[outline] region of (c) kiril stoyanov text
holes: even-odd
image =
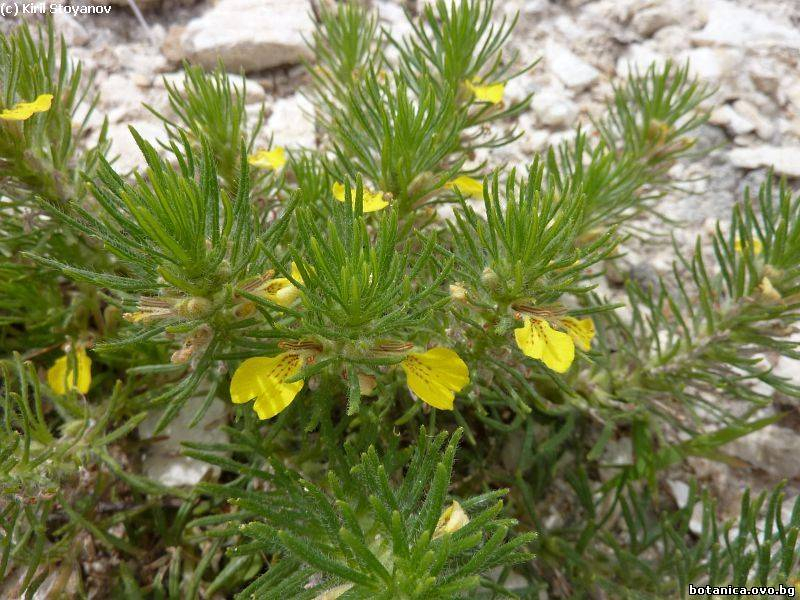
[[[49,14],[63,13],[76,15],[91,14],[110,14],[111,10],[111,6],[96,5],[76,6],[59,3],[39,2],[0,2],[0,15],[4,17],[14,17],[24,15]]]

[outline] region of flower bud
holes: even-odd
[[[223,260],[220,264],[217,270],[217,278],[222,281],[226,281],[230,278],[232,271],[229,261]]]
[[[182,317],[190,319],[195,319],[204,316],[211,310],[212,302],[206,298],[202,297],[192,297],[179,301],[175,306],[175,311]]]
[[[377,381],[376,377],[372,375],[359,372],[357,375],[359,383],[360,392],[362,396],[370,396],[374,395],[376,389]]]
[[[432,537],[432,539],[436,539],[446,534],[452,534],[464,527],[469,521],[469,517],[457,501],[453,501],[451,505],[445,509],[439,519]]]
[[[246,301],[234,307],[233,311],[236,318],[242,319],[250,316],[255,313],[256,309],[254,302]]]
[[[487,288],[493,290],[497,288],[500,283],[500,279],[496,272],[487,266],[483,271],[480,278],[483,285]]]
[[[275,303],[281,306],[288,307],[296,300],[300,293],[299,289],[293,285],[290,284],[283,287],[275,293]]]
[[[765,277],[772,279],[780,280],[783,276],[783,271],[774,267],[770,264],[766,264],[764,268],[764,273]]]
[[[665,141],[672,129],[669,124],[654,118],[648,125],[646,132],[646,136],[648,140],[656,144],[662,143]]]
[[[183,364],[187,362],[199,353],[205,350],[212,337],[212,330],[206,325],[201,325],[190,334],[183,342],[183,346],[172,354],[170,359],[173,364]]]
[[[456,283],[449,286],[450,296],[453,301],[463,303],[467,303],[467,290],[462,283]]]
[[[774,287],[769,278],[764,276],[757,288],[760,296],[762,299],[772,303],[776,303],[782,301],[782,296]]]

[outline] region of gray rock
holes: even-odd
[[[800,146],[781,146],[760,145],[749,147],[732,149],[728,155],[730,161],[737,167],[747,169],[754,169],[772,166],[777,174],[792,177],[800,177]]]
[[[169,71],[169,64],[165,57],[154,47],[148,44],[136,43],[134,44],[121,44],[113,48],[113,52],[118,56],[120,64],[126,69],[133,72],[149,75],[155,75]],[[155,30],[154,26],[151,30]]]
[[[723,126],[732,135],[740,135],[754,131],[756,127],[754,123],[740,114],[729,104],[723,104],[712,111],[709,121],[713,124]]]
[[[578,106],[565,94],[553,89],[546,89],[537,93],[533,99],[532,108],[541,123],[550,127],[561,127],[574,124],[575,119],[578,113]]]
[[[124,173],[141,167],[144,163],[141,153],[128,128],[128,122],[110,125],[108,133],[112,145],[108,156],[117,157],[114,166],[118,172]],[[165,138],[164,130],[150,120],[139,120],[130,123],[145,140],[156,146],[159,138]]]
[[[223,443],[228,441],[228,437],[221,427],[225,422],[226,406],[222,401],[215,400],[198,424],[191,428],[189,426],[197,411],[203,404],[205,397],[201,395],[190,398],[175,418],[159,436],[157,440],[148,445],[142,465],[145,475],[167,486],[196,485],[212,468],[210,464],[185,456],[181,452],[183,442]],[[139,426],[138,430],[141,438],[145,439],[153,437],[156,426],[161,416],[161,411],[151,412]]]
[[[262,102],[266,97],[266,93],[263,87],[258,81],[228,72],[228,78],[232,86],[236,89],[240,90],[245,89],[245,102],[248,104]],[[164,88],[164,80],[171,86],[175,86],[182,91],[185,81],[185,74],[182,70],[177,72],[168,73],[163,76],[156,79],[156,85],[161,88]]]
[[[728,0],[710,0],[708,10],[708,22],[704,28],[691,37],[695,43],[706,45],[753,46],[783,46],[793,48],[800,48],[800,31],[790,26],[773,19],[765,13],[740,6]]]
[[[526,73],[511,80],[506,84],[504,98],[508,103],[513,103],[521,101],[537,90],[537,86],[534,78],[530,73]],[[535,105],[535,98],[533,102]]]
[[[77,18],[67,13],[61,12],[55,12],[53,15],[53,24],[57,34],[63,36],[68,46],[72,47],[85,45],[89,42],[90,37],[86,29]]]
[[[139,86],[127,75],[116,73],[111,75],[99,82],[100,102],[101,107],[106,110],[111,123],[121,122],[147,113],[141,104],[145,101],[145,97]]]
[[[783,356],[779,358],[779,359],[773,370],[773,374],[777,376],[786,378],[792,383],[796,385],[800,385],[800,359],[795,359]],[[796,343],[800,344],[800,332],[790,335],[790,340]]]
[[[631,28],[643,37],[650,37],[659,30],[670,25],[678,24],[682,16],[682,12],[678,11],[672,2],[658,2],[653,5],[637,10],[632,17],[630,24]]]
[[[753,83],[754,87],[763,93],[773,97],[775,97],[781,84],[781,79],[778,73],[778,66],[774,61],[768,62],[757,61],[750,64],[748,71],[750,78]]]
[[[591,65],[579,57],[567,47],[549,39],[546,46],[545,54],[548,67],[553,74],[567,86],[576,89],[583,89],[595,81],[599,76],[599,71]]]
[[[754,104],[746,100],[741,99],[734,102],[733,107],[737,113],[753,124],[756,134],[763,140],[769,140],[774,135],[775,127],[762,113]]]
[[[173,28],[168,35],[163,48],[166,56],[175,61],[186,59],[200,64],[207,68],[214,68],[220,58],[229,70],[257,71],[277,66],[298,63],[304,58],[311,58],[311,54],[304,41],[304,36],[309,37],[314,25],[309,14],[310,6],[305,0],[294,2],[291,7],[281,0],[222,0],[201,16],[192,20],[183,28]]]
[[[743,53],[738,49],[726,48],[699,47],[678,54],[680,63],[688,61],[692,74],[704,80],[716,83],[730,78],[732,74],[740,71],[743,58]]]
[[[689,500],[689,495],[690,489],[689,485],[682,481],[678,480],[667,480],[667,485],[679,508],[684,508],[687,504]],[[703,508],[701,502],[696,502],[693,507],[689,525],[689,530],[698,535],[702,533],[703,517]]]
[[[783,94],[786,100],[797,114],[800,114],[800,81],[796,81],[784,87]]]
[[[753,466],[762,469],[779,478],[792,479],[800,476],[800,461],[796,460],[800,452],[800,436],[794,431],[776,424],[771,425],[735,441],[725,446],[724,451],[749,463]]]
[[[392,35],[399,38],[413,32],[413,27],[407,18],[402,3],[384,0],[380,0],[376,3],[375,8],[380,18],[381,23],[387,26],[390,30]],[[432,5],[435,11],[435,1]]]
[[[316,131],[313,116],[313,106],[310,101],[299,93],[298,93],[291,96],[277,100],[271,104],[272,113],[266,124],[265,132],[274,136],[273,145],[292,147],[314,147],[316,143]]]
[[[652,63],[662,64],[666,61],[666,57],[649,43],[632,44],[626,52],[619,57],[616,63],[616,74],[620,77],[626,77],[631,73],[639,72],[643,74]]]

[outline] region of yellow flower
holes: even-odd
[[[483,184],[479,181],[471,177],[462,175],[446,183],[444,187],[448,189],[457,190],[464,196],[471,197],[475,199],[483,199]]]
[[[298,373],[302,366],[303,360],[301,356],[292,352],[285,352],[273,357],[258,357],[245,360],[236,370],[231,380],[230,393],[232,402],[240,404],[255,400],[253,408],[261,420],[273,417],[289,406],[304,385],[303,380],[287,383],[286,379]]]
[[[422,400],[428,404],[438,409],[453,410],[454,395],[466,386],[469,382],[469,376],[468,367],[454,351],[441,347],[435,347],[423,353],[411,353],[400,363],[406,374],[408,387]]]
[[[759,239],[755,238],[752,241],[752,246],[754,255],[759,255],[763,250],[763,244]],[[736,252],[742,253],[744,249],[747,245],[747,241],[743,241],[738,239],[734,243],[734,248]]]
[[[472,81],[464,81],[466,87],[473,93],[476,100],[493,104],[500,104],[503,100],[505,83],[498,83],[486,85],[482,85],[479,78],[473,78]]]
[[[264,285],[264,294],[268,300],[284,307],[290,306],[300,294],[300,290],[295,286],[291,282],[288,278],[279,277],[266,281]],[[291,266],[291,272],[292,278],[302,284],[302,278],[294,261]]]
[[[74,362],[70,362],[71,357],[67,355],[60,357],[47,372],[47,380],[50,387],[56,394],[64,395],[70,390],[76,390],[82,394],[87,393],[91,383],[91,360],[88,356],[83,346],[78,346],[74,353]]]
[[[248,164],[259,168],[270,169],[277,171],[283,168],[287,161],[284,147],[277,147],[271,150],[264,149],[258,150],[255,154],[248,156]]]
[[[452,504],[443,511],[438,521],[431,539],[436,539],[448,533],[453,534],[469,523],[469,517],[457,501],[453,501]]]
[[[365,187],[363,190],[363,212],[366,213],[377,211],[383,209],[389,204],[386,200],[387,194],[383,192],[370,190]],[[344,184],[340,182],[333,183],[332,191],[334,198],[341,202],[345,202],[345,188]],[[353,204],[355,204],[355,188],[351,189]]]
[[[569,334],[555,330],[546,320],[532,317],[525,317],[523,326],[514,330],[517,346],[529,357],[542,361],[549,368],[560,373],[566,372],[573,362],[575,353],[575,345],[572,338]]]
[[[561,323],[565,328],[577,347],[584,351],[588,351],[595,334],[595,327],[591,318],[587,318],[579,319],[567,316],[560,319]]]
[[[53,98],[53,94],[40,94],[33,102],[22,102],[15,105],[0,112],[0,119],[12,121],[21,121],[26,120],[36,113],[48,111],[51,107]]]

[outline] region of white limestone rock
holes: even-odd
[[[125,173],[143,166],[144,160],[138,147],[128,128],[128,122],[109,125],[108,136],[111,141],[109,156],[117,158],[113,164],[118,173]],[[157,147],[159,138],[166,138],[163,128],[149,119],[130,122],[131,126],[147,141]]]
[[[754,129],[759,138],[766,141],[770,140],[775,132],[775,126],[770,119],[766,118],[760,109],[754,104],[748,100],[740,99],[734,102],[733,107],[737,113],[749,121],[754,124]]]
[[[271,104],[272,113],[267,122],[265,129],[265,134],[274,136],[273,144],[278,146],[295,147],[314,147],[316,143],[316,132],[313,117],[313,105],[300,92],[286,98],[279,99]]]
[[[256,80],[232,73],[228,73],[227,75],[232,87],[238,90],[245,90],[245,103],[249,104],[263,102],[266,98],[266,92],[261,84]],[[160,88],[165,89],[164,82],[168,83],[171,87],[175,87],[179,90],[183,90],[185,82],[185,73],[181,70],[163,75],[155,80],[155,85]]]
[[[189,399],[173,421],[147,447],[142,466],[146,476],[168,486],[191,486],[196,484],[212,469],[211,465],[193,458],[184,456],[181,452],[183,442],[223,443],[228,441],[228,435],[221,429],[225,422],[226,406],[221,400],[214,400],[206,413],[194,427],[189,427],[197,411],[202,405],[205,399],[204,394]],[[151,413],[138,427],[139,434],[142,439],[153,438],[156,426],[161,416],[161,411]]]
[[[618,77],[626,77],[632,73],[644,73],[651,64],[661,65],[665,63],[666,57],[649,43],[632,44],[626,52],[619,57],[616,64],[616,73]]]
[[[557,128],[573,125],[578,114],[578,107],[567,95],[554,89],[550,88],[538,92],[534,97],[532,103],[532,108],[540,123],[549,127]]]
[[[564,85],[577,90],[584,89],[595,81],[599,76],[599,71],[594,67],[579,57],[567,47],[555,41],[548,40],[545,51],[546,60],[549,69]]]
[[[221,0],[201,16],[190,21],[185,27],[172,29],[164,46],[164,53],[173,61],[188,60],[202,65],[207,68],[214,68],[220,59],[230,71],[244,70],[250,72],[278,66],[298,63],[304,58],[311,58],[311,54],[304,41],[304,36],[309,37],[313,28],[309,3],[305,0],[296,0],[289,4],[282,0]]]
[[[752,465],[782,479],[792,479],[800,476],[800,461],[796,460],[800,452],[800,438],[794,430],[774,424],[736,440],[725,446],[724,451],[747,462]]]
[[[705,47],[699,47],[681,53],[679,59],[681,63],[688,62],[691,74],[704,80],[716,83],[728,78],[734,68],[738,68],[741,64],[741,55],[736,50]]]
[[[800,177],[800,146],[785,146],[758,145],[754,146],[732,149],[728,155],[729,159],[736,167],[747,169],[754,169],[772,166],[778,175],[785,175],[789,177]]]
[[[755,124],[740,114],[729,104],[724,104],[714,109],[711,114],[709,119],[710,123],[724,127],[732,136],[740,135],[754,131],[756,128]]]
[[[679,508],[684,508],[688,504],[690,492],[690,486],[684,482],[679,480],[667,480],[667,485]],[[703,516],[703,508],[702,503],[696,502],[693,506],[688,529],[697,535],[702,534]]]
[[[147,100],[141,89],[129,75],[114,73],[103,79],[99,82],[100,106],[106,112],[111,123],[117,123],[146,115],[147,111],[142,104]]]
[[[84,46],[89,42],[90,38],[89,34],[79,19],[72,15],[64,12],[55,12],[52,16],[54,28],[57,35],[63,36],[66,42],[69,47]]]
[[[741,6],[729,0],[710,0],[708,4],[708,21],[703,29],[691,37],[696,44],[746,47],[751,46],[782,46],[792,48],[800,48],[800,30],[774,19],[766,13]]]
[[[631,18],[630,27],[643,37],[651,37],[658,31],[668,26],[678,24],[684,15],[676,7],[673,2],[660,1],[636,10]]]

